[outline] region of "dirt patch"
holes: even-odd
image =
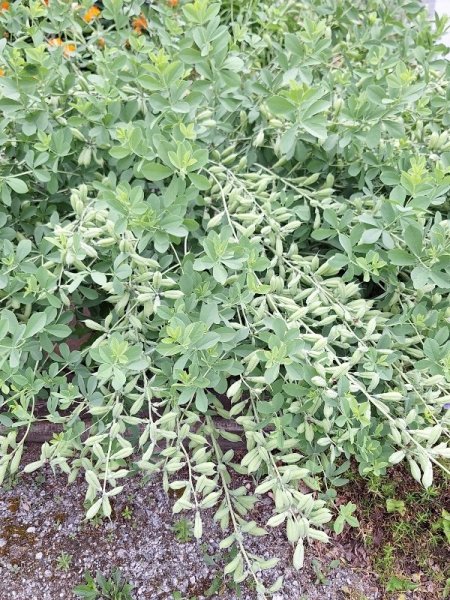
[[[199,544],[193,541],[189,528],[191,515],[187,515],[186,527],[179,526],[180,515],[172,515],[173,499],[164,494],[159,477],[148,481],[136,478],[129,481],[123,494],[116,499],[111,520],[84,521],[85,482],[81,479],[67,487],[65,477],[45,469],[41,472],[22,476],[8,489],[3,488],[0,497],[0,599],[10,600],[42,600],[73,599],[73,587],[83,582],[83,573],[87,570],[109,574],[114,567],[120,568],[124,577],[134,585],[133,597],[138,600],[154,600],[180,598],[188,600],[219,597],[225,600],[257,598],[253,586],[233,587],[222,575],[224,553],[218,548],[223,535],[210,513],[204,513],[204,535]],[[276,556],[280,559],[278,566],[267,574],[267,581],[274,581],[281,573],[285,575],[284,591],[275,595],[275,600],[370,600],[384,598],[370,549],[363,543],[370,523],[361,514],[361,530],[349,530],[328,545],[316,544],[310,547],[305,569],[297,573],[291,566],[292,550],[281,531],[270,531],[267,537],[249,539],[249,550],[265,557]],[[251,517],[261,523],[272,513],[272,501],[267,497]],[[434,598],[427,590],[417,589],[412,598]],[[354,486],[355,493],[364,493],[362,488]]]
[[[224,557],[218,548],[222,535],[210,514],[205,514],[204,537],[201,543],[177,539],[173,527],[179,516],[173,517],[171,508],[175,499],[165,497],[159,478],[148,482],[136,479],[127,483],[126,490],[115,502],[113,518],[109,521],[84,522],[83,502],[85,485],[81,480],[68,487],[63,476],[55,476],[47,469],[41,473],[23,476],[10,490],[3,491],[0,498],[0,538],[1,542],[0,597],[24,600],[54,600],[58,598],[73,598],[72,588],[81,582],[85,570],[108,572],[116,565],[135,586],[134,598],[151,599],[171,599],[178,591],[182,598],[202,598],[215,596],[227,599],[257,597],[252,589],[232,589],[229,583],[221,578]],[[270,536],[250,542],[251,550],[265,556],[276,555],[281,558],[279,568],[269,576],[274,579],[286,569],[286,591],[277,598],[298,600],[302,595],[308,598],[344,598],[347,589],[364,592],[368,598],[380,597],[373,582],[363,580],[361,573],[342,567],[333,569],[326,586],[316,586],[317,575],[310,564],[303,572],[297,573],[290,567],[291,549],[278,532],[271,532]],[[327,559],[323,547],[314,548],[315,556],[325,564]],[[62,567],[64,557],[70,557],[69,565]],[[270,513],[270,499],[264,508]]]
[[[360,530],[346,530],[336,543],[342,543],[346,549],[346,558],[354,566],[359,565],[369,567],[379,578],[380,586],[388,597],[396,598],[406,587],[416,588],[411,594],[414,598],[422,597],[432,599],[450,598],[450,551],[444,524],[444,511],[450,511],[449,478],[441,473],[436,473],[433,486],[426,490],[416,482],[404,468],[398,467],[389,471],[389,477],[364,479],[353,474],[351,483],[340,493],[340,502],[353,501],[357,506],[357,513],[360,523]]]

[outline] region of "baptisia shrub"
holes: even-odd
[[[110,499],[121,492],[123,480],[132,470],[162,474],[164,488],[179,490],[174,511],[193,510],[195,537],[202,536],[202,509],[212,508],[226,536],[221,546],[238,548],[226,570],[237,583],[252,575],[261,594],[265,594],[259,572],[276,564],[248,551],[247,536],[267,533],[248,516],[258,499],[270,493],[274,512],[266,525],[285,527],[296,569],[303,565],[304,542],[326,539],[333,501],[353,458],[361,474],[384,474],[391,464],[406,462],[414,478],[430,487],[435,466],[448,470],[450,375],[449,305],[450,273],[449,168],[450,66],[436,40],[446,24],[438,19],[433,29],[417,0],[308,0],[241,2],[106,0],[101,4],[32,0],[11,2],[1,13],[1,160],[0,478],[19,471],[25,441],[37,422],[48,422],[59,429],[51,441],[42,444],[40,460],[23,466],[28,473],[47,464],[66,473],[72,483],[80,473],[87,479],[88,518],[111,513]],[[245,442],[244,458],[225,448],[222,440]],[[236,473],[255,477],[253,494],[239,484]],[[334,529],[357,523],[351,505]],[[227,418],[234,428],[218,426],[216,417]],[[278,579],[268,592],[282,587]]]

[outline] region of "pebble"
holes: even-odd
[[[38,542],[34,545],[18,546],[15,540],[9,541],[0,537],[0,548],[7,546],[9,561],[34,563],[34,569],[26,573],[26,583],[20,581],[15,572],[9,570],[0,579],[0,600],[49,600],[68,599],[69,590],[83,581],[83,572],[88,569],[93,573],[99,570],[108,575],[110,569],[106,565],[116,557],[126,579],[134,584],[136,600],[168,600],[176,590],[186,599],[199,589],[206,589],[216,574],[222,573],[219,557],[216,564],[206,566],[203,554],[214,556],[222,554],[218,546],[223,535],[206,514],[205,519],[205,552],[193,542],[186,545],[175,543],[171,531],[172,523],[171,504],[160,490],[160,478],[149,485],[155,503],[149,508],[144,507],[145,491],[138,489],[130,482],[127,490],[133,491],[142,502],[142,513],[136,524],[137,532],[130,523],[114,522],[103,523],[96,528],[83,524],[82,499],[75,486],[65,488],[65,480],[58,484],[67,496],[71,523],[65,523],[62,531],[55,528],[54,519],[47,516],[57,511],[54,498],[45,503],[35,502],[35,488],[28,489],[21,483],[14,494],[21,493],[21,501],[28,495],[32,513],[27,514],[27,533],[35,533]],[[303,576],[289,567],[292,551],[281,533],[273,532],[272,536],[273,548],[265,541],[252,541],[252,551],[261,555],[273,553],[281,556],[281,566],[267,577],[271,582],[286,569],[286,587],[274,596],[272,600],[336,600],[342,596],[342,589],[348,579],[353,589],[369,600],[380,598],[359,576],[348,569],[339,569],[330,574],[330,584],[326,590],[316,585],[306,569]],[[61,573],[51,567],[62,550],[74,552],[75,543],[79,548],[77,558],[68,573]],[[221,600],[236,600],[237,596],[230,591],[223,591]],[[256,600],[254,589],[242,594],[242,600]],[[0,521],[9,514],[0,501]],[[113,540],[106,543],[104,536],[114,530]],[[74,534],[68,538],[66,528]],[[45,554],[38,548],[45,548]]]

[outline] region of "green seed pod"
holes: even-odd
[[[164,298],[175,300],[182,298],[185,294],[180,290],[168,290],[162,293]]]
[[[208,109],[203,111],[197,115],[197,120],[209,119],[213,114],[214,113],[210,110]]]
[[[274,118],[269,120],[269,125],[275,129],[280,129],[282,126],[283,128],[283,122],[278,119],[277,119]]]
[[[229,165],[233,163],[236,159],[237,158],[237,154],[235,153],[230,153],[232,154],[227,154],[225,158],[224,158],[222,154],[222,164],[225,165]]]
[[[158,290],[161,285],[162,279],[162,275],[160,271],[156,271],[153,275],[153,286]]]
[[[222,173],[226,171],[226,169],[224,166],[220,165],[214,165],[210,167],[209,166],[209,171],[214,174]]]
[[[239,164],[235,167],[235,171],[237,172],[240,172],[246,168],[248,164],[246,156],[243,156],[238,163]]]
[[[429,138],[428,142],[428,146],[430,150],[434,150],[437,149],[438,145],[439,135],[435,132],[433,132]]]
[[[86,140],[85,136],[77,129],[73,127],[69,127],[69,129],[73,136],[74,137],[79,140],[85,142]]]
[[[90,147],[86,145],[86,147],[82,149],[78,157],[78,161],[77,161],[80,166],[87,166],[91,163],[92,155],[92,151]]]
[[[315,212],[315,217],[313,225],[313,229],[315,230],[319,228],[321,224],[321,216],[319,211],[316,207]]]
[[[264,131],[265,130],[261,129],[256,136],[253,141],[252,144],[254,147],[261,147],[264,142]]]

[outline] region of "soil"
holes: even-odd
[[[132,595],[135,600],[157,600],[177,598],[189,600],[215,597],[227,600],[256,600],[256,594],[250,585],[234,588],[222,575],[224,557],[218,546],[224,535],[207,510],[203,517],[203,539],[198,543],[191,540],[184,543],[177,540],[173,528],[174,522],[190,514],[172,515],[173,498],[165,496],[159,477],[146,481],[137,477],[127,482],[123,493],[116,498],[111,519],[85,522],[83,505],[86,486],[81,478],[67,487],[65,476],[47,469],[23,476],[0,490],[0,600],[54,600],[75,598],[73,587],[84,582],[84,571],[108,573],[116,566],[134,587]],[[285,577],[284,590],[274,595],[274,600],[368,600],[384,598],[384,583],[374,570],[376,550],[370,553],[364,543],[364,537],[371,526],[379,527],[360,513],[361,529],[348,530],[327,545],[317,543],[309,547],[304,570],[296,571],[291,567],[292,549],[281,530],[270,530],[267,536],[249,539],[249,550],[265,557],[276,556],[280,559],[278,566],[266,573],[267,582],[273,581],[283,573]],[[442,598],[442,588],[420,570],[417,591],[390,598]],[[267,497],[251,517],[263,525],[272,512],[272,499]],[[31,446],[24,462],[35,461],[37,446]],[[364,492],[362,480],[349,488],[359,495]],[[64,567],[62,558],[69,555],[69,564]],[[438,561],[437,568],[441,571],[445,560]],[[239,480],[239,485],[253,483]]]

